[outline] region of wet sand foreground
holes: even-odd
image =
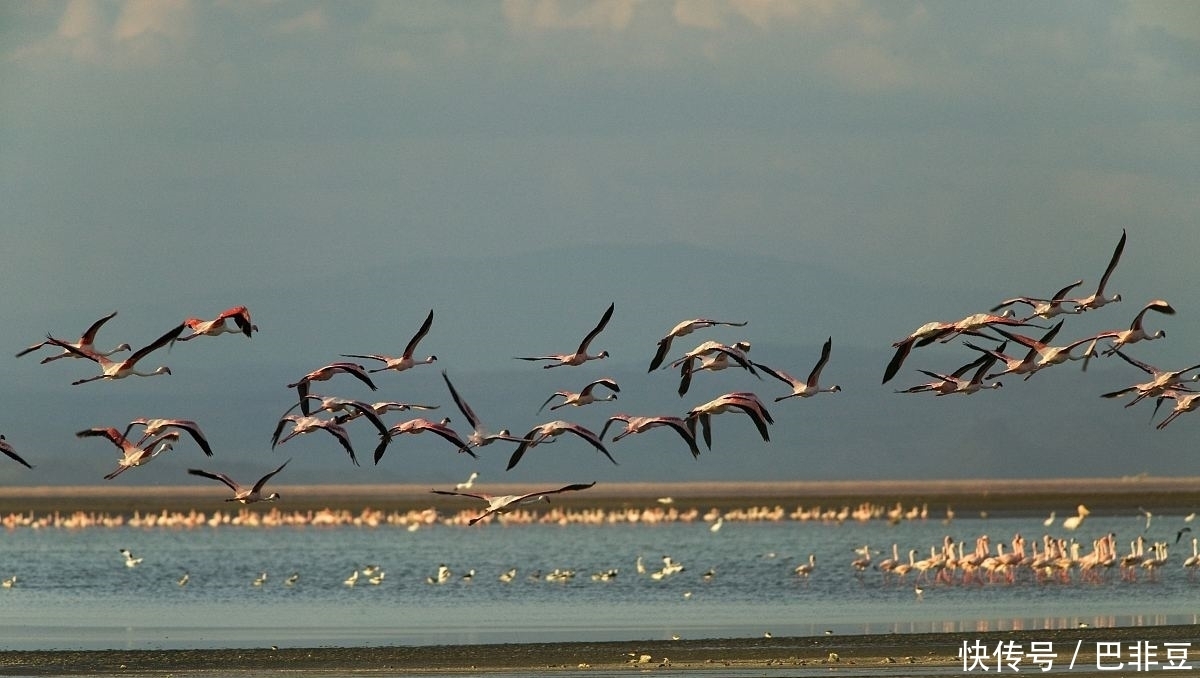
[[[1014,673],[1043,673],[1030,655],[1037,643],[1048,644],[1054,654],[1050,670],[1075,676],[1124,675],[1140,670],[1164,670],[1173,661],[1181,669],[1190,671],[1200,664],[1200,626],[1165,626],[1157,627],[1088,628],[1071,630],[928,634],[894,634],[775,638],[399,647],[208,650],[66,651],[0,652],[0,675],[157,675],[172,674],[238,676],[283,672],[320,676],[419,673],[451,675],[491,673],[599,675],[630,672],[726,674],[752,672],[777,676],[822,674],[900,676]],[[966,672],[960,653],[964,643],[986,647],[989,672],[976,665]],[[1000,644],[1012,651],[999,672],[994,650]],[[1158,664],[1139,664],[1132,648],[1153,646],[1142,655]]]

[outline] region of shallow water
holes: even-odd
[[[1153,577],[1141,570],[1132,582],[1113,570],[1097,582],[1039,582],[1026,570],[1015,581],[965,585],[926,581],[918,598],[913,577],[893,582],[872,569],[858,575],[849,564],[865,543],[889,557],[892,542],[923,557],[947,535],[970,544],[985,532],[997,543],[1020,531],[1032,543],[1046,531],[1038,518],[905,521],[901,523],[727,522],[715,533],[705,523],[432,527],[410,532],[398,527],[168,528],[17,529],[0,534],[0,579],[17,574],[17,585],[0,591],[4,611],[0,631],[7,649],[165,649],[169,648],[351,646],[744,637],[901,632],[976,631],[1197,623],[1193,610],[1197,582],[1181,564],[1191,552],[1190,537],[1174,544],[1182,517],[1156,516],[1146,538],[1172,544],[1168,564]],[[1144,528],[1142,517],[1090,517],[1077,532],[1050,531],[1085,543],[1112,530],[1123,553]],[[656,580],[634,569],[640,555],[649,572],[661,567],[664,554],[685,565],[685,571]],[[370,563],[387,573],[377,586],[362,575],[352,588],[342,581]],[[817,569],[807,580],[792,571],[813,552]],[[454,574],[444,585],[425,582],[443,562]],[[545,581],[544,574],[556,569],[573,569],[577,576],[562,582]],[[125,547],[145,559],[137,567],[126,567],[118,549]],[[593,581],[591,574],[613,568],[619,573],[608,581]],[[505,584],[496,577],[513,566],[519,570],[515,580]],[[290,587],[283,581],[295,571],[300,579]],[[264,571],[268,579],[259,587],[251,583]],[[176,583],[185,570],[190,576],[186,587]]]

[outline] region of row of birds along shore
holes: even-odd
[[[732,390],[680,412],[615,413],[596,430],[567,419],[551,418],[518,434],[506,428],[491,431],[451,380],[449,369],[440,371],[446,391],[421,399],[439,402],[447,394],[466,424],[455,426],[449,417],[431,418],[412,414],[437,409],[439,404],[393,401],[370,402],[343,396],[343,385],[356,381],[375,392],[382,381],[437,362],[436,355],[417,355],[435,320],[432,308],[399,354],[347,352],[284,385],[294,396],[280,402],[282,413],[270,434],[272,449],[311,432],[326,435],[356,466],[361,461],[350,431],[358,441],[368,429],[373,434],[372,457],[377,465],[399,437],[428,433],[443,440],[448,449],[473,458],[494,444],[510,449],[506,470],[514,470],[532,450],[548,444],[594,450],[606,463],[619,464],[610,447],[623,438],[660,429],[696,459],[702,456],[700,441],[711,450],[713,418],[726,413],[744,414],[766,444],[779,407],[794,407],[788,401],[841,392],[841,386],[826,384],[821,377],[833,354],[833,337],[826,339],[804,377],[792,376],[795,365],[767,365],[750,358],[750,341],[726,343],[705,339],[686,352],[676,349],[680,339],[721,326],[745,328],[749,319],[692,318],[675,324],[660,337],[646,371],[678,370],[677,394],[682,398],[702,374],[726,370],[749,372],[760,390],[770,388],[771,407],[753,389]],[[1200,394],[1189,385],[1200,378],[1200,364],[1166,371],[1131,356],[1132,345],[1165,337],[1165,331],[1148,329],[1152,318],[1177,312],[1165,299],[1148,299],[1138,308],[1129,325],[1055,343],[1070,317],[1098,311],[1122,299],[1105,291],[1127,243],[1123,231],[1094,291],[1085,296],[1071,297],[1085,282],[1078,279],[1045,296],[1010,296],[994,302],[988,310],[953,321],[929,321],[892,344],[892,357],[884,369],[882,382],[887,385],[921,347],[957,341],[970,359],[951,370],[917,369],[930,380],[894,390],[897,394],[970,395],[1029,378],[1053,366],[1079,361],[1085,371],[1092,360],[1115,357],[1146,374],[1145,380],[1100,395],[1105,398],[1127,398],[1126,407],[1153,399],[1155,412],[1167,400],[1173,407],[1156,425],[1159,429],[1200,406]],[[17,358],[48,351],[41,364],[67,359],[98,369],[70,383],[75,385],[172,374],[168,366],[144,369],[148,355],[199,338],[209,342],[226,334],[252,339],[259,330],[246,306],[233,306],[211,319],[187,318],[136,351],[126,342],[106,351],[96,345],[97,335],[118,312],[99,317],[74,341],[52,334],[17,353]],[[108,421],[77,431],[79,438],[104,438],[119,451],[116,467],[105,476],[106,481],[144,465],[180,444],[184,435],[207,457],[215,456],[200,423],[183,413],[178,417],[144,417],[114,425]],[[622,388],[613,377],[575,375],[608,357],[601,337],[617,309],[614,301],[571,351],[514,357],[550,369],[564,367],[563,387],[546,397],[537,412],[579,408],[618,398]],[[278,499],[265,485],[291,463],[290,458],[249,484],[218,471],[189,466],[188,474],[223,483],[233,493],[227,500],[248,503]],[[502,497],[468,491],[470,487],[433,492],[480,500],[486,504],[479,518],[558,493],[586,490],[596,483],[577,483]],[[0,452],[29,469],[35,466],[0,434]],[[405,417],[396,423],[387,421],[396,413]]]

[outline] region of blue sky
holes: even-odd
[[[0,484],[97,483],[116,457],[99,441],[74,439],[74,430],[146,416],[192,417],[203,424],[219,455],[206,461],[184,447],[114,483],[185,483],[188,464],[254,476],[291,454],[290,481],[450,482],[476,469],[490,480],[596,480],[1189,473],[1192,420],[1154,431],[1148,413],[1093,397],[1142,379],[1123,364],[1059,369],[970,398],[919,399],[890,392],[924,379],[915,368],[949,371],[974,357],[957,344],[917,352],[894,383],[878,384],[894,341],[930,319],[954,320],[1014,295],[1044,296],[1079,278],[1094,286],[1123,228],[1130,240],[1110,287],[1126,301],[1067,322],[1060,340],[1126,326],[1144,302],[1165,297],[1180,312],[1147,320],[1170,338],[1137,347],[1136,357],[1166,369],[1197,363],[1194,280],[1200,208],[1200,9],[1191,2],[1047,3],[703,1],[315,3],[73,0],[5,4],[0,12],[0,216],[4,223],[1,344],[15,352],[52,332],[73,338],[97,317],[119,309],[99,343],[145,343],[181,320],[245,303],[262,330],[252,341],[227,336],[175,346],[147,362],[172,365],[173,376],[70,387],[93,369],[75,360],[40,366],[32,356],[2,361],[6,398],[0,431],[39,468],[0,466]],[[669,374],[643,375],[659,335],[679,320],[702,315],[751,323],[682,340],[679,352],[704,339],[751,339],[756,360],[805,375],[829,335],[835,351],[825,376],[845,391],[819,400],[779,403],[772,444],[762,445],[746,421],[721,419],[714,451],[695,461],[647,433],[612,445],[619,468],[566,440],[505,475],[497,450],[474,466],[431,440],[405,440],[378,467],[354,469],[330,440],[299,439],[272,453],[264,443],[291,395],[282,385],[344,353],[398,353],[431,307],[437,318],[422,348],[440,356],[437,365],[387,378],[376,395],[330,381],[330,395],[450,404],[437,372],[444,367],[489,424],[523,431],[544,420],[534,410],[547,395],[606,375],[625,377],[621,401],[558,413],[597,429],[609,413],[674,414],[735,387],[774,397],[781,385],[717,373],[680,400]],[[575,369],[539,370],[511,356],[571,350],[611,301],[617,310],[603,338],[614,358]]]

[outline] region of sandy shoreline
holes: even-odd
[[[556,505],[577,508],[604,508],[653,504],[658,498],[671,497],[677,507],[721,508],[779,504],[786,506],[845,506],[865,502],[887,505],[926,506],[940,516],[948,506],[956,511],[1033,512],[1073,509],[1077,503],[1085,503],[1094,511],[1120,511],[1141,506],[1158,513],[1190,512],[1200,505],[1200,477],[1131,477],[1061,479],[1056,478],[1005,479],[736,482],[655,483],[606,483],[585,492],[556,496]],[[150,486],[104,485],[96,486],[0,486],[0,513],[104,511],[117,513],[228,509],[224,493],[208,486]],[[345,509],[411,510],[432,507],[455,511],[471,506],[469,500],[433,495],[427,485],[398,484],[394,485],[282,485],[276,488],[285,498],[278,503],[254,506],[251,510],[268,510],[271,506],[286,510]],[[498,495],[529,491],[526,485],[492,483],[475,490]]]
[[[175,673],[194,675],[247,675],[278,671],[319,676],[414,673],[459,674],[496,673],[609,673],[647,670],[670,673],[691,672],[718,675],[751,669],[774,675],[805,675],[837,669],[837,675],[920,676],[935,671],[944,675],[963,674],[959,652],[965,642],[995,648],[998,643],[1010,643],[1018,652],[1031,652],[1033,642],[1053,644],[1055,671],[1068,671],[1072,676],[1114,675],[1097,668],[1097,650],[1116,649],[1119,654],[1099,657],[1106,668],[1122,662],[1133,667],[1128,647],[1147,641],[1156,644],[1157,671],[1169,661],[1165,643],[1175,643],[1186,652],[1188,665],[1200,664],[1200,626],[1163,626],[971,633],[897,634],[703,640],[348,648],[230,649],[226,650],[52,651],[0,652],[0,675],[141,675]],[[1025,673],[1042,673],[1031,658],[1018,656],[1018,667]],[[977,667],[970,673],[988,675]]]

